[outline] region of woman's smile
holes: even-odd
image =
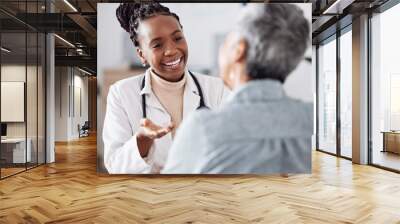
[[[184,67],[184,62],[183,64],[184,60],[182,55],[181,57],[180,57],[176,59],[170,60],[163,62],[161,62],[161,64],[165,69],[172,70],[178,70],[179,68],[179,70],[183,69],[180,67]]]

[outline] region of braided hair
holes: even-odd
[[[130,34],[130,37],[136,47],[140,46],[137,39],[138,33],[137,35],[137,30],[139,26],[140,21],[142,21],[148,18],[158,15],[163,15],[172,16],[176,18],[181,28],[182,28],[179,18],[174,12],[170,12],[169,8],[164,6],[159,3],[153,2],[137,2],[133,3],[121,3],[116,11],[116,15],[119,21],[121,26],[124,30]]]

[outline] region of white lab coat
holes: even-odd
[[[156,124],[163,126],[167,126],[171,121],[171,117],[168,113],[162,106],[153,92],[151,86],[149,69],[144,74],[118,81],[110,87],[107,99],[107,106],[103,129],[104,155],[104,160],[105,166],[110,174],[134,174],[157,173],[163,168],[172,142],[171,132],[161,138],[155,140],[146,158],[142,158],[138,149],[135,134],[139,127],[140,120],[142,119],[142,94],[146,94],[146,104],[147,118],[151,120]],[[205,105],[211,109],[218,107],[229,92],[225,87],[221,79],[215,77],[197,74],[194,74],[198,81],[202,89]],[[186,70],[187,79],[184,92],[183,101],[183,122],[190,112],[194,111],[198,108],[200,101],[200,97],[194,81]],[[145,86],[141,91],[142,76],[146,76]]]

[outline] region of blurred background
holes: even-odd
[[[232,28],[239,12],[246,4],[239,3],[163,3],[179,16],[182,24],[189,48],[188,69],[208,75],[218,76],[218,52],[220,44],[223,42],[225,36]],[[122,29],[115,15],[119,3],[104,3],[98,5],[98,41],[97,45],[98,49],[98,78],[108,71],[141,66],[140,62],[136,54],[136,50],[127,32]],[[289,95],[309,102],[313,102],[313,81],[311,61],[312,54],[311,47],[311,31],[309,48],[305,55],[305,59],[289,77],[285,84],[285,88]],[[311,3],[298,3],[297,5],[303,9],[305,17],[310,21],[311,28]],[[257,3],[247,3],[250,4],[259,4]]]

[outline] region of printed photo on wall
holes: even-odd
[[[98,122],[97,155],[98,173],[119,174],[294,174],[311,172],[311,157],[314,128],[314,88],[315,83],[311,61],[311,3],[159,3],[146,1],[139,3],[98,3],[98,55]]]

